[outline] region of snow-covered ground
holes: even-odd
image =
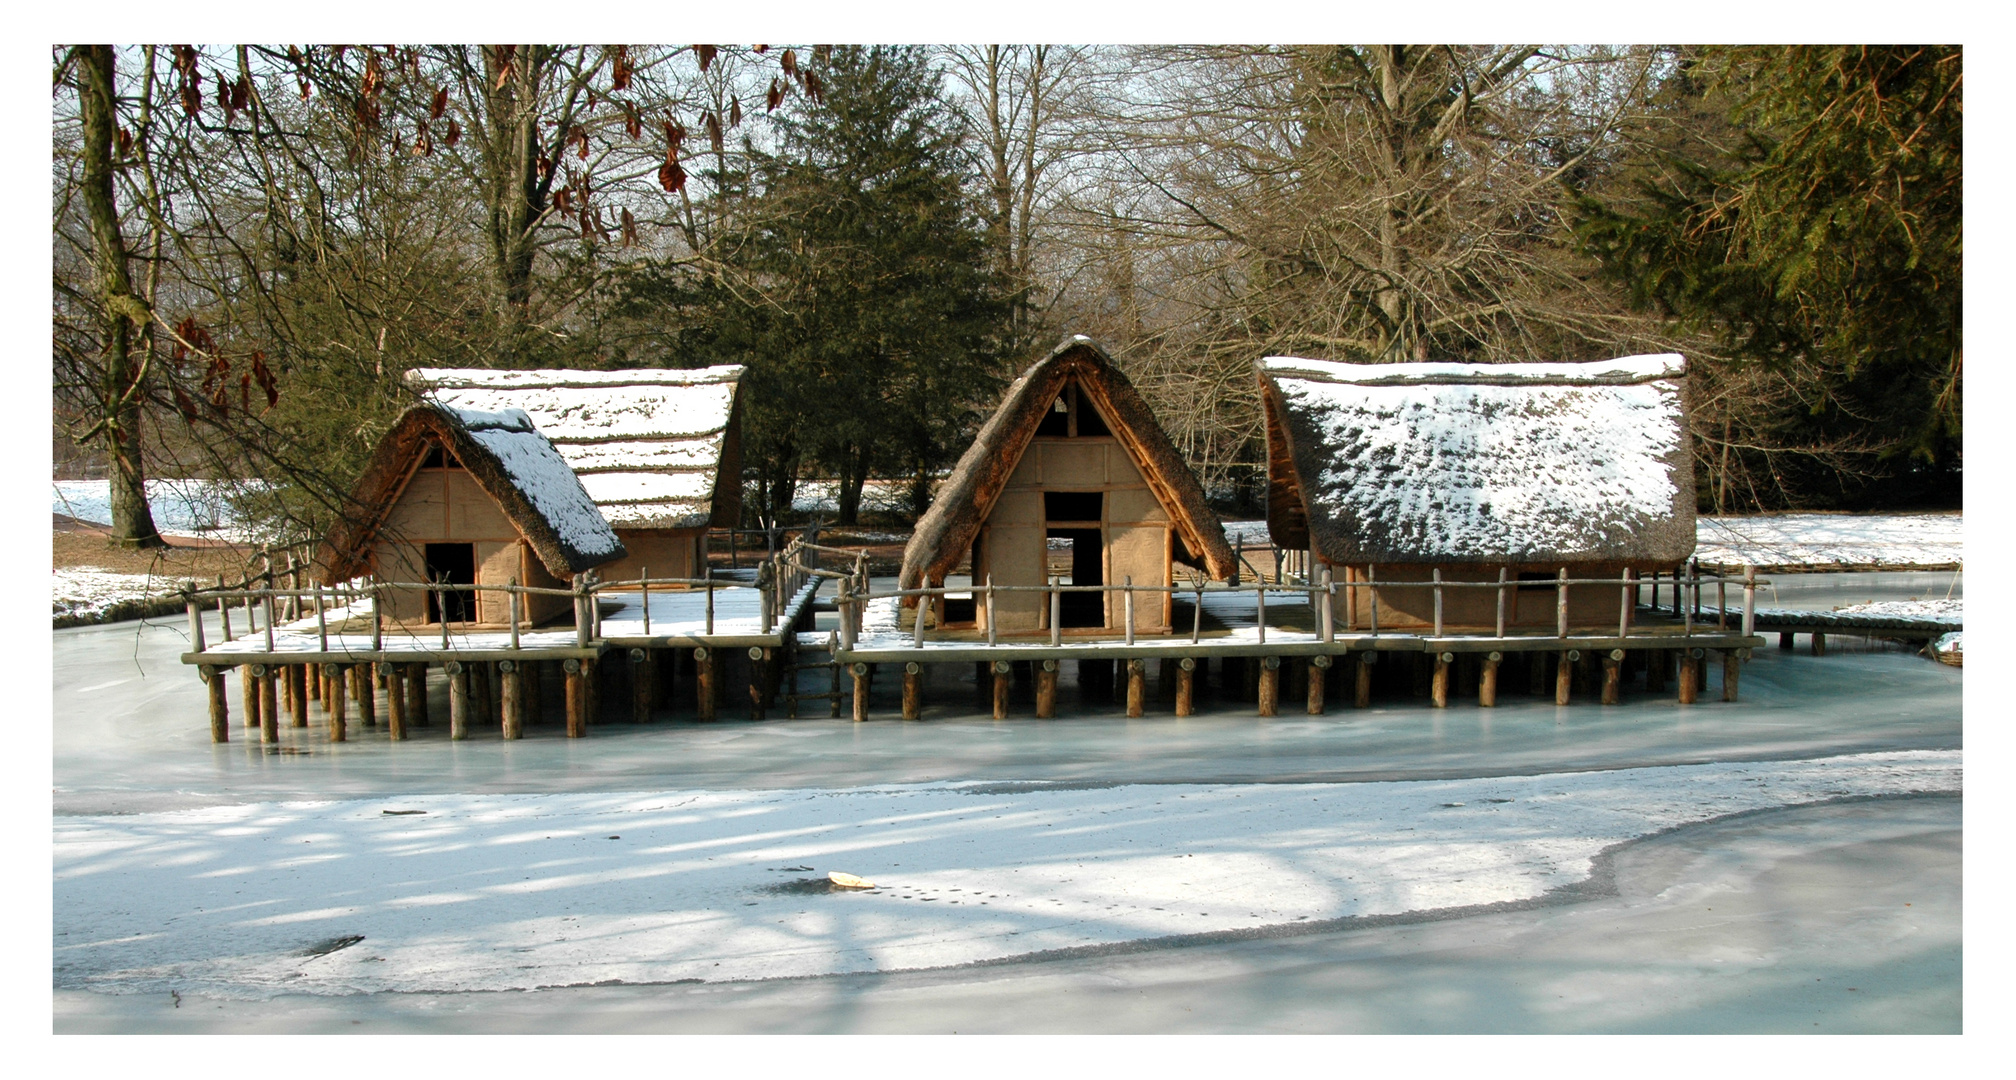
[[[275,994],[517,989],[602,982],[721,981],[940,966],[1141,939],[1529,900],[1583,881],[1599,851],[1636,837],[1737,812],[1848,797],[1960,790],[1959,751],[1904,751],[1795,761],[1697,765],[1451,780],[1343,784],[1127,785],[1076,790],[978,783],[752,792],[690,790],[616,794],[438,795],[330,803],[256,804],[55,821],[55,984],[65,988],[261,997]],[[875,880],[873,891],[830,890],[824,876],[835,869]]]
[[[208,537],[235,542],[249,542],[258,539],[255,531],[235,513],[229,498],[245,486],[234,482],[206,480],[157,479],[147,481],[149,504],[157,529],[164,534]],[[52,481],[52,512],[101,525],[110,523],[109,482],[104,480]]]
[[[165,598],[174,594],[186,583],[180,579],[160,576],[115,573],[92,568],[64,568],[53,571],[53,617],[60,619],[89,619],[101,616],[116,605]]]
[[[869,480],[864,485],[861,497],[861,510],[871,512],[904,513],[910,509],[909,481]],[[835,480],[805,480],[799,482],[794,492],[792,503],[793,510],[800,513],[838,513],[839,482]]]

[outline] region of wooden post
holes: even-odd
[[[1132,576],[1127,574],[1124,578],[1123,591],[1123,615],[1125,623],[1124,636],[1125,643],[1130,646],[1135,643],[1135,596],[1132,586]]]
[[[223,668],[204,664],[199,669],[201,677],[207,685],[211,736],[213,743],[229,743],[229,725],[227,679]]]
[[[1203,587],[1201,579],[1199,579],[1195,586],[1191,640],[1191,644],[1197,644],[1200,640]]]
[[[464,741],[468,735],[471,706],[471,677],[470,666],[458,661],[448,661],[443,666],[448,678],[450,717],[450,741]]]
[[[1129,718],[1138,718],[1143,715],[1146,675],[1146,663],[1140,659],[1129,659],[1127,663],[1126,713]]]
[[[1565,706],[1570,704],[1573,670],[1574,664],[1579,658],[1579,650],[1567,650],[1557,654],[1555,689],[1555,702],[1557,706]]]
[[[1446,708],[1448,703],[1451,667],[1455,658],[1452,652],[1440,652],[1435,656],[1432,680],[1431,701],[1432,706],[1438,708]]]
[[[1564,566],[1558,570],[1557,601],[1557,637],[1564,638],[1568,637],[1568,601],[1567,570]]]
[[[407,665],[406,680],[406,687],[409,699],[408,704],[408,721],[411,726],[429,726],[429,718],[426,677],[428,665],[424,662],[414,662]]]
[[[1684,705],[1694,704],[1698,697],[1700,665],[1692,655],[1693,650],[1685,650],[1679,658],[1679,674],[1678,703]]]
[[[307,687],[309,682],[306,664],[291,664],[286,666],[292,714],[292,727],[305,728],[309,726]]]
[[[259,685],[259,706],[262,742],[270,744],[279,742],[278,727],[279,711],[276,686],[276,672],[269,665],[257,664],[252,666],[253,674]]]
[[[1633,580],[1633,571],[1627,567],[1622,573],[1623,583],[1620,589],[1619,639],[1629,636],[1636,586]]]
[[[1052,575],[1049,580],[1050,584],[1049,601],[1050,638],[1052,647],[1061,647],[1061,593],[1060,589],[1061,577]]]
[[[1495,628],[1495,636],[1502,639],[1505,635],[1507,593],[1506,588],[1510,569],[1501,565],[1498,575],[1498,586],[1495,592],[1496,607]],[[1495,682],[1495,665],[1492,670]]]
[[[1502,652],[1492,651],[1485,658],[1479,680],[1479,705],[1483,707],[1495,707],[1497,694],[1498,673],[1503,657]]]
[[[1256,610],[1256,624],[1259,642],[1264,644],[1266,640],[1265,583],[1264,577],[1255,582]]]
[[[1309,659],[1309,663],[1306,708],[1308,716],[1324,715],[1327,675],[1333,661],[1329,655],[1317,655]]]
[[[1723,651],[1723,692],[1722,699],[1726,702],[1734,702],[1738,700],[1738,689],[1741,661],[1741,650],[1730,649]]]
[[[1326,644],[1334,642],[1334,598],[1335,592],[1331,568],[1325,564],[1321,571],[1319,602],[1319,624],[1321,640]]]
[[[1607,705],[1619,704],[1621,697],[1621,677],[1622,663],[1625,654],[1622,649],[1612,649],[1602,658],[1603,676],[1600,703]]]
[[[1193,658],[1185,657],[1177,660],[1175,680],[1174,714],[1178,717],[1187,717],[1193,714],[1195,671],[1197,662]]]
[[[629,652],[631,683],[631,723],[645,723],[650,717],[655,667],[651,654],[641,648],[632,648]]]
[[[330,742],[343,742],[347,740],[347,714],[345,670],[337,664],[330,663],[322,666],[327,676],[324,702],[328,725]]]
[[[698,647],[693,650],[695,671],[696,719],[703,721],[713,721],[716,717],[715,701],[716,667],[718,662],[715,658],[714,651],[704,647]]]
[[[205,651],[204,632],[199,604],[192,593],[187,593],[186,606],[190,630],[189,638],[192,647],[191,651],[199,654]]]
[[[750,720],[763,720],[766,715],[765,688],[770,656],[770,651],[758,646],[750,646],[747,653],[750,663],[750,682],[748,690],[751,701],[750,712]],[[920,604],[920,619],[924,606]]]
[[[1258,716],[1271,717],[1278,715],[1279,669],[1280,661],[1278,657],[1269,656],[1261,659],[1257,695]]]
[[[388,737],[395,742],[407,739],[407,715],[409,702],[404,684],[406,676],[404,664],[388,663],[382,667],[387,679],[386,689],[388,709]]]
[[[234,640],[229,601],[227,597],[219,595],[218,600],[218,610],[223,640],[228,643]],[[221,594],[225,587],[225,580],[224,575],[220,573],[217,577],[217,588]]]
[[[1370,706],[1372,665],[1376,659],[1376,653],[1369,650],[1359,654],[1354,679],[1354,708],[1363,709]]]
[[[350,696],[356,704],[360,721],[366,729],[376,728],[375,692],[369,663],[349,665],[348,672],[350,683]]]
[[[994,719],[998,720],[1007,718],[1010,692],[1012,684],[1012,665],[1006,661],[996,661],[991,665],[992,677],[992,714]]]
[[[506,660],[498,662],[500,674],[501,718],[502,737],[508,741],[522,738],[524,727],[524,706],[522,661]]]
[[[858,662],[850,666],[853,679],[853,719],[858,722],[866,721],[868,711],[869,673],[870,665]]]
[[[1441,569],[1438,565],[1432,569],[1433,593],[1433,629],[1434,636],[1439,637],[1443,635],[1444,620],[1444,591],[1442,587]]]
[[[1749,637],[1755,633],[1755,604],[1756,592],[1755,565],[1745,564],[1744,609],[1741,627],[1742,636]]]
[[[587,689],[581,659],[569,657],[563,661],[566,734],[567,738],[583,738],[587,732]]]
[[[246,664],[240,666],[243,709],[249,729],[261,728],[260,693],[259,679],[254,673],[257,665]]]
[[[1809,634],[1812,655],[1817,657],[1826,655],[1826,636],[1824,632],[1815,631]]]
[[[997,645],[997,623],[995,613],[995,592],[990,572],[986,577],[986,585],[984,597],[985,603],[984,617],[986,621],[987,642],[990,647]]]
[[[920,718],[923,675],[923,669],[920,663],[913,661],[905,663],[902,687],[902,720],[916,720]]]
[[[1038,662],[1035,680],[1036,706],[1036,716],[1040,719],[1054,719],[1056,708],[1057,685],[1060,661],[1054,658],[1048,658]]]

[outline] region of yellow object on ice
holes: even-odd
[[[846,888],[872,889],[876,887],[875,883],[851,874],[835,871],[828,874],[829,881],[835,885]]]

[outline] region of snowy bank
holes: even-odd
[[[928,967],[1145,939],[1538,900],[1585,880],[1603,849],[1636,837],[1733,813],[1840,798],[1960,790],[1959,751],[1906,751],[1795,761],[1695,765],[1465,780],[1311,784],[1168,784],[1061,790],[1042,785],[975,782],[821,790],[532,795],[435,795],[339,802],[252,804],[163,813],[57,818],[54,824],[54,985],[155,994],[173,989],[252,999],[282,993],[493,990],[604,982],[718,981]],[[875,880],[873,891],[833,891],[824,877],[836,869]]]
[[[188,582],[182,579],[155,575],[115,573],[93,568],[65,568],[53,571],[53,618],[56,625],[65,626],[150,616],[180,609],[183,605],[177,594]]]
[[[234,542],[255,542],[260,537],[238,513],[231,503],[232,497],[253,485],[231,481],[168,479],[146,481],[150,510],[157,529],[165,535],[199,536]],[[52,512],[99,525],[111,524],[109,480],[52,481]]]

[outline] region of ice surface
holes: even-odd
[[[906,785],[840,790],[516,796],[435,795],[362,802],[251,805],[110,817],[59,818],[55,824],[56,984],[129,992],[199,991],[223,995],[522,989],[603,981],[733,980],[936,966],[1151,937],[1531,899],[1584,878],[1599,850],[1635,836],[1737,812],[1827,798],[1959,790],[1960,753],[1923,751],[1816,759],[1458,780],[1346,784],[1125,786],[1085,790],[1008,792],[989,785]],[[832,894],[796,886],[831,870],[859,873],[881,884],[870,893]],[[304,963],[305,947],[352,934],[363,943]]]
[[[1704,565],[1813,568],[1958,567],[1963,563],[1963,516],[1959,514],[1891,514],[1869,515],[1790,513],[1770,515],[1699,518],[1697,557]]]

